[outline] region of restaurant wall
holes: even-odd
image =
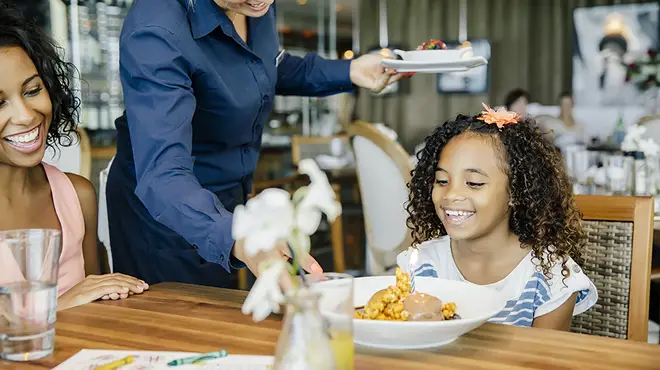
[[[475,113],[480,110],[482,101],[494,106],[502,104],[507,92],[518,87],[528,90],[535,101],[545,104],[553,104],[560,92],[570,89],[572,81],[573,10],[578,7],[615,4],[638,3],[643,1],[621,0],[467,0],[468,10],[468,39],[484,38],[491,42],[491,51],[488,93],[482,95],[438,94],[436,76],[417,74],[403,86],[400,93],[389,96],[375,97],[365,91],[359,94],[356,105],[356,117],[370,122],[382,122],[396,130],[403,145],[410,151],[438,124],[459,113]],[[459,22],[460,0],[387,0],[388,12],[389,44],[413,48],[428,39],[455,40],[459,38]],[[365,49],[379,44],[379,0],[361,0],[360,13],[360,45]]]

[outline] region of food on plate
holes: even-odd
[[[472,45],[470,41],[466,41],[464,42],[460,45],[456,48],[458,49],[462,49],[465,48],[472,47]]]
[[[452,302],[444,304],[440,299],[428,294],[417,292],[411,293],[410,279],[409,274],[402,272],[400,268],[396,269],[396,284],[385,289],[380,290],[373,295],[362,309],[355,310],[355,318],[373,320],[408,321],[433,321],[452,320],[461,318],[456,313],[456,304]]]
[[[418,47],[416,51],[425,51],[430,50],[428,51],[441,50],[447,50],[447,46],[444,42],[439,40],[432,39],[425,42]],[[471,48],[472,46],[471,42],[466,41],[457,46],[455,50],[462,51],[460,55],[461,58],[469,58],[474,56]]]
[[[473,47],[470,41],[466,41],[457,47],[458,50],[469,48]],[[464,52],[461,56],[462,58],[466,58],[473,57],[474,55],[472,50],[471,49],[469,50]]]
[[[442,41],[433,39],[430,40],[425,42],[418,47],[417,50],[446,50],[447,48],[446,44]]]

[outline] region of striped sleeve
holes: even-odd
[[[538,305],[535,313],[535,317],[540,317],[556,309],[562,305],[576,292],[577,296],[573,316],[577,315],[591,308],[598,301],[598,295],[596,287],[579,265],[569,258],[567,264],[570,274],[565,279],[561,273],[562,269],[561,264],[556,265],[552,272],[552,278],[546,282],[549,289],[549,297]]]

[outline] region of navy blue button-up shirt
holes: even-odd
[[[257,164],[264,125],[271,111],[275,95],[323,96],[353,89],[350,77],[350,61],[324,60],[314,53],[302,58],[285,54],[277,67],[278,43],[274,5],[262,18],[248,18],[248,43],[240,38],[224,11],[211,0],[197,0],[194,9],[187,10],[187,0],[137,0],[124,22],[120,44],[120,72],[126,108],[125,116],[130,140],[122,136],[122,120],[117,123],[119,133],[117,161],[124,161],[123,168],[133,168],[135,176],[134,193],[154,220],[168,227],[197,248],[200,256],[229,270],[229,255],[234,242],[231,232],[232,214],[228,212],[215,194],[248,183]],[[139,232],[141,225],[135,225],[135,229],[121,232]]]

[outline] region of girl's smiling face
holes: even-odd
[[[436,212],[448,234],[453,240],[473,240],[486,236],[496,229],[509,227],[509,179],[503,169],[507,166],[503,159],[504,149],[496,147],[501,145],[498,138],[471,133],[465,133],[451,139],[441,151],[437,165],[432,197]]]

